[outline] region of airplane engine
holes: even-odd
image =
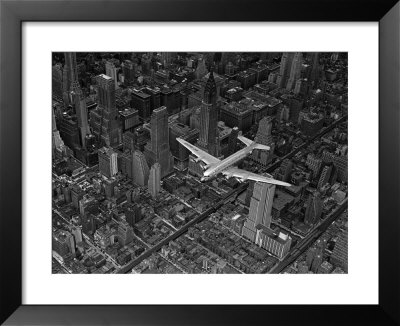
[[[247,180],[247,177],[237,177],[237,180],[242,183],[243,182]]]
[[[200,164],[200,166],[203,171],[206,170],[206,165],[204,164]]]

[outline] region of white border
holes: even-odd
[[[197,304],[352,304],[378,304],[378,23],[44,23],[23,23],[23,191],[23,304],[30,304]],[[349,57],[349,275],[67,275],[51,275],[51,182],[51,131],[51,51],[268,51],[349,51]]]

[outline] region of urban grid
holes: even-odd
[[[346,274],[348,270],[348,53],[329,52],[158,52],[66,52],[52,54],[52,272],[63,274],[175,273],[232,274],[268,273],[295,274]]]

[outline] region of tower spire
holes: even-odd
[[[204,100],[205,102],[210,104],[215,102],[216,101],[216,97],[217,91],[216,84],[213,73],[213,68],[214,70],[213,64],[210,68],[210,71],[208,79],[205,86],[204,93]]]

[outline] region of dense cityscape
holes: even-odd
[[[348,186],[348,53],[276,52],[272,53],[234,52],[110,52],[78,53],[52,53],[52,272],[62,274],[159,273],[248,274],[252,273],[315,274],[343,274],[348,272],[348,221],[347,208]]]

